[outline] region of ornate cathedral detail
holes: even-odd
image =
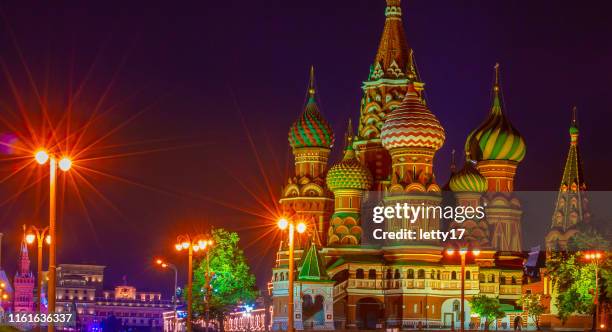
[[[590,220],[590,214],[588,208],[588,200],[586,196],[586,186],[583,175],[582,164],[578,147],[579,131],[576,119],[576,107],[573,111],[572,121],[569,129],[570,141],[569,151],[567,157],[564,168],[562,178],[552,219],[551,229],[546,237],[546,245],[549,250],[562,250],[567,248],[567,243],[570,238],[578,232],[578,226],[583,223],[588,223]]]

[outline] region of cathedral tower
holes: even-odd
[[[24,236],[21,243],[18,271],[16,273],[13,284],[14,288],[14,312],[32,312],[34,308],[34,296],[35,278],[30,269],[30,262],[25,235],[25,225],[24,227]]]
[[[468,136],[465,147],[466,153],[470,158],[477,162],[476,166],[478,170],[487,180],[488,193],[486,197],[487,203],[487,219],[490,225],[492,233],[492,245],[494,249],[505,251],[521,251],[521,233],[520,222],[522,213],[518,199],[512,195],[514,188],[514,178],[518,164],[523,160],[526,152],[526,146],[523,138],[506,117],[503,108],[501,97],[501,89],[499,81],[499,64],[495,64],[495,81],[493,87],[492,105],[488,118]]]
[[[295,211],[296,215],[309,224],[309,229],[316,229],[318,239],[323,239],[327,229],[327,224],[333,208],[333,200],[330,193],[325,184],[325,178],[329,154],[334,142],[334,136],[330,125],[323,117],[316,102],[315,93],[314,68],[311,66],[307,101],[303,111],[291,127],[288,135],[288,139],[295,158],[295,175],[288,179],[288,184],[284,187],[280,203],[284,211]]]
[[[561,250],[566,249],[568,240],[578,232],[577,226],[582,223],[588,223],[590,218],[588,210],[588,201],[586,195],[586,185],[584,180],[581,160],[578,146],[579,136],[579,131],[576,119],[576,107],[573,111],[572,121],[569,129],[570,141],[569,150],[565,165],[553,215],[551,229],[545,238],[547,250]]]
[[[363,231],[361,223],[361,205],[363,196],[365,191],[369,190],[372,185],[373,181],[370,171],[357,160],[352,144],[353,137],[352,128],[352,124],[349,118],[345,143],[345,148],[343,160],[331,167],[327,176],[327,184],[330,190],[334,191],[334,213],[331,218],[327,241],[328,245],[356,245],[361,243],[361,236]]]
[[[369,169],[374,179],[374,190],[381,190],[381,182],[388,179],[391,166],[391,159],[388,151],[384,149],[381,139],[381,130],[386,119],[392,110],[398,106],[404,98],[408,82],[415,80],[417,78],[412,53],[407,43],[403,26],[400,0],[387,0],[385,14],[386,18],[382,35],[378,49],[367,80],[362,83],[363,96],[361,100],[359,125],[357,136],[354,143],[358,159]]]
[[[440,149],[445,139],[445,131],[436,117],[428,108],[416,83],[410,82],[407,87],[407,92],[402,103],[389,114],[382,128],[381,135],[382,145],[389,151],[392,161],[391,180],[385,187],[385,195],[384,202],[388,207],[406,203],[413,206],[422,205],[426,208],[439,206],[442,200],[441,190],[435,179],[433,171],[433,162],[436,151]],[[389,231],[398,231],[402,229],[421,230],[425,232],[439,230],[439,221],[441,216],[433,213],[424,218],[420,216],[414,224],[406,218],[395,218],[386,221],[386,225]],[[438,244],[438,240],[426,241],[432,244]],[[400,243],[392,243],[396,245]]]

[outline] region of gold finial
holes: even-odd
[[[495,71],[495,78],[494,91],[497,92],[499,91],[499,67],[500,67],[499,63],[496,63],[494,67]]]
[[[310,97],[313,97],[315,93],[314,76],[314,65],[311,65],[310,72],[309,84],[308,93]]]
[[[455,172],[456,168],[456,164],[455,157],[456,150],[454,149],[452,149],[451,154],[451,164],[450,169],[451,167],[451,172]]]
[[[575,106],[573,106],[572,113],[572,124],[574,124],[575,126],[577,119],[577,107]]]
[[[349,116],[347,127],[347,129],[345,135],[345,149],[349,149],[352,148],[353,132],[352,124],[352,120]]]

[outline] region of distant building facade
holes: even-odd
[[[25,234],[22,240],[20,250],[19,265],[13,281],[14,294],[13,303],[13,311],[17,313],[22,312],[33,312],[34,308],[34,299],[35,277],[30,268],[30,262],[27,244],[25,240]]]

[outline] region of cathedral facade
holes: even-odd
[[[308,222],[309,235],[299,238],[295,252],[297,270],[294,286],[294,325],[296,329],[322,329],[431,328],[460,327],[461,271],[460,257],[446,254],[451,246],[478,249],[467,255],[465,270],[465,328],[478,327],[481,322],[471,313],[468,299],[480,294],[499,298],[507,317],[497,323],[510,329],[518,315],[525,325],[528,319],[516,302],[521,296],[523,260],[521,244],[521,203],[514,194],[514,177],[526,151],[524,139],[506,116],[502,103],[499,66],[495,65],[495,78],[488,117],[466,137],[463,167],[457,171],[454,165],[447,185],[437,183],[433,159],[446,140],[446,131],[425,100],[425,83],[421,80],[404,30],[400,0],[387,0],[383,33],[367,78],[363,83],[359,119],[354,133],[350,119],[343,140],[343,156],[336,164],[329,165],[328,158],[336,140],[333,130],[318,108],[313,69],[311,70],[307,101],[302,113],[289,129],[289,142],[295,158],[295,171],[283,188],[280,206],[291,218]],[[465,206],[486,206],[486,219],[446,224],[439,216],[420,218],[414,224],[403,218],[391,218],[384,223],[385,230],[416,229],[427,231],[450,228],[466,229],[465,240],[444,242],[437,239],[368,243],[364,241],[366,225],[372,221],[361,206],[367,201],[375,201],[387,206],[403,203],[435,207],[445,204],[445,188],[452,193],[453,203]],[[273,330],[286,330],[288,318],[288,247],[282,242],[272,274]]]

